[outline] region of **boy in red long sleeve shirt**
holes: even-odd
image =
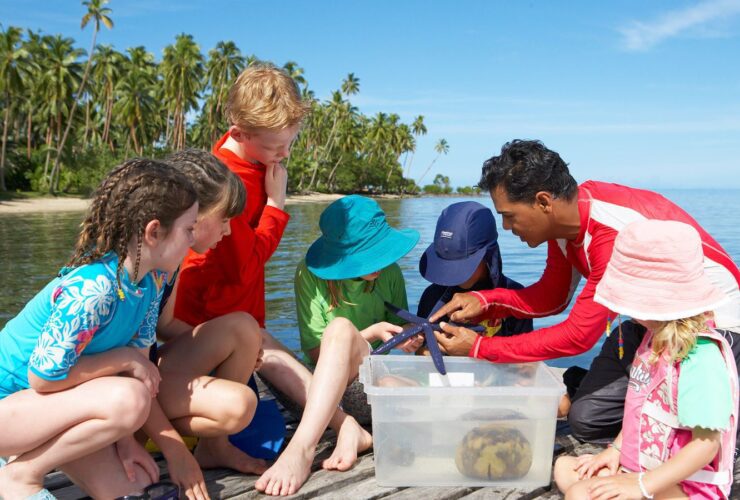
[[[496,362],[525,362],[551,359],[583,353],[595,345],[616,315],[593,300],[594,292],[610,259],[616,235],[627,223],[643,219],[676,220],[693,226],[701,235],[706,272],[712,282],[732,298],[728,304],[714,311],[715,326],[730,335],[740,332],[740,272],[725,250],[684,210],[657,193],[603,182],[588,181],[578,186],[561,157],[537,141],[517,141],[504,144],[500,155],[485,161],[480,186],[489,191],[503,226],[533,248],[547,242],[548,252],[546,267],[539,281],[520,290],[497,289],[458,294],[432,317],[433,321],[448,314],[453,322],[475,318],[499,318],[503,317],[532,318],[549,316],[563,311],[571,301],[581,276],[587,280],[566,320],[553,326],[517,336],[484,338],[465,328],[444,327],[446,333],[438,334],[439,343],[451,354],[468,355]],[[574,396],[569,418],[573,434],[584,440],[600,440],[616,434],[620,428],[629,369],[644,330],[629,320],[609,336]],[[740,338],[730,344],[740,346]]]
[[[227,116],[231,124],[228,131],[213,148],[213,153],[241,178],[247,190],[247,203],[244,212],[231,220],[231,234],[224,237],[219,244],[201,256],[191,251],[181,268],[179,290],[175,307],[175,317],[193,326],[230,312],[241,311],[251,314],[263,329],[263,364],[257,373],[301,407],[305,407],[311,372],[297,360],[289,350],[265,331],[265,265],[277,248],[289,218],[284,210],[288,172],[280,162],[287,157],[309,107],[302,99],[295,83],[286,73],[269,65],[259,65],[244,69],[230,89],[227,104]],[[307,445],[300,449],[296,442],[291,445],[256,483],[256,488],[268,494],[283,495],[295,493],[309,474],[316,446]],[[337,444],[331,457],[325,461],[325,468],[349,468],[357,458],[357,453],[371,446],[371,436],[350,416],[337,409],[329,425],[337,434]]]

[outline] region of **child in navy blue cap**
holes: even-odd
[[[494,216],[491,210],[474,201],[453,203],[443,210],[437,222],[433,242],[427,249],[420,259],[419,268],[421,275],[433,284],[427,287],[420,298],[417,315],[423,317],[429,317],[451,299],[455,293],[491,289],[500,287],[512,289],[523,288],[520,284],[505,276],[502,271],[502,261],[497,240],[497,231]],[[509,317],[502,320],[487,320],[481,323],[487,330],[484,335],[489,336],[495,335],[506,336],[532,331],[533,327],[531,319],[520,319]]]

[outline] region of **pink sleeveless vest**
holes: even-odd
[[[652,332],[648,332],[637,350],[631,371],[625,405],[620,462],[622,466],[631,471],[642,471],[654,469],[669,459],[691,440],[691,429],[680,427],[677,410],[678,380],[680,376],[680,361],[672,364],[664,357],[654,364],[648,362],[651,351]],[[738,412],[738,378],[736,364],[730,348],[725,338],[712,330],[698,335],[714,340],[719,346],[730,376],[733,410],[729,428],[721,433],[721,450],[712,462],[682,482],[685,491],[694,492],[708,498],[717,498],[717,488],[726,498],[729,494],[733,479],[732,473],[733,469]]]

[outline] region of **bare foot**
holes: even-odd
[[[41,481],[34,481],[29,478],[24,476],[18,468],[11,463],[0,468],[0,498],[10,499],[19,498],[26,498],[35,494],[41,490],[43,486]]]
[[[204,469],[226,467],[243,473],[252,474],[261,474],[267,469],[267,465],[266,461],[252,457],[237,448],[229,442],[227,436],[215,438],[200,438],[194,452],[194,455],[200,466]]]
[[[342,424],[337,436],[337,443],[331,456],[322,463],[323,468],[329,470],[334,470],[345,471],[349,469],[353,466],[357,459],[358,454],[368,449],[372,446],[372,436],[365,429],[361,427],[353,417],[348,416]]]
[[[269,495],[291,495],[297,492],[309,476],[315,452],[315,446],[303,447],[293,438],[274,464],[255,483],[255,489]]]

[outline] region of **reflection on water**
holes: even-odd
[[[20,310],[31,297],[50,281],[71,256],[82,215],[78,212],[62,213],[0,215],[0,296],[0,326],[2,326]]]
[[[49,281],[70,256],[82,214],[78,213],[0,215],[0,327],[19,311],[28,300]],[[287,206],[291,219],[280,245],[267,266],[267,327],[294,351],[299,347],[293,299],[293,277],[296,265],[319,233],[318,218],[327,203],[310,203]],[[399,262],[406,279],[410,306],[413,311],[427,282],[418,274],[418,262],[422,253],[431,242],[438,214],[449,204],[466,199],[441,197],[386,200],[378,200],[393,226],[418,229],[421,235],[420,243]],[[720,243],[736,261],[740,263],[740,214],[726,208],[733,206],[740,195],[738,190],[683,190],[666,192],[667,196],[691,213]],[[538,279],[544,267],[546,247],[530,249],[510,233],[500,230],[499,236],[504,262],[504,273],[523,284],[530,284]],[[552,361],[556,366],[568,366],[574,362],[587,366],[594,350],[582,356]],[[535,327],[551,325],[564,320],[565,313],[554,317],[535,320]],[[476,200],[492,208],[490,198],[482,197]]]

